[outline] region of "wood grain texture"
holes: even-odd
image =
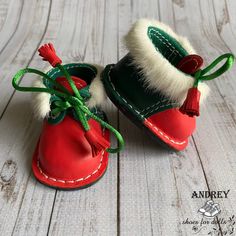
[[[40,1],[32,3],[31,1],[25,1],[22,10],[22,15],[16,29],[1,54],[1,70],[2,74],[1,87],[1,106],[3,109],[3,115],[0,121],[1,146],[0,161],[0,166],[7,167],[4,175],[1,175],[0,210],[0,233],[6,235],[11,235],[13,232],[21,214],[20,211],[23,205],[25,220],[32,218],[28,212],[27,207],[30,213],[35,216],[34,220],[40,219],[41,213],[47,211],[49,208],[42,208],[42,202],[38,207],[34,208],[29,204],[25,206],[25,201],[36,203],[28,194],[29,191],[34,192],[32,186],[32,181],[34,186],[39,184],[32,179],[30,170],[31,156],[37,140],[40,127],[38,122],[34,120],[31,110],[28,109],[29,105],[30,95],[16,93],[14,97],[11,97],[13,90],[10,83],[11,77],[19,67],[25,67],[31,62],[32,56],[35,52],[45,32],[45,27],[47,26],[50,2]],[[42,191],[48,197],[44,202],[50,199],[50,194],[53,201],[53,193]],[[22,235],[26,235],[30,225],[24,225],[25,230]],[[30,230],[33,234],[40,227],[36,222],[34,230]],[[49,221],[44,215],[41,221],[43,227],[43,220]],[[31,84],[31,82],[26,80],[26,84]],[[4,178],[5,174],[9,177]]]
[[[206,66],[220,54],[230,51],[236,54],[236,1],[232,0],[150,0],[146,1],[120,0],[54,0],[50,1],[44,0],[33,1],[29,0],[0,0],[0,68],[1,74],[0,89],[0,235],[63,235],[141,235],[186,236],[193,235],[192,226],[180,224],[185,218],[202,219],[197,211],[204,203],[206,199],[191,199],[192,191],[209,190],[230,190],[229,199],[217,199],[222,209],[221,217],[228,217],[236,213],[236,188],[236,163],[235,159],[236,149],[236,84],[234,78],[236,71],[235,67],[220,78],[209,83],[211,94],[205,106],[201,108],[201,116],[198,120],[198,129],[190,140],[188,148],[182,152],[167,151],[159,146],[129,121],[108,101],[104,108],[112,125],[120,129],[126,141],[126,149],[118,155],[111,155],[108,170],[102,179],[90,188],[79,191],[60,191],[43,186],[34,179],[30,169],[31,157],[41,129],[41,122],[34,119],[32,112],[29,107],[30,95],[15,92],[11,86],[11,77],[18,69],[28,66],[42,69],[48,65],[37,56],[37,49],[40,44],[49,41],[53,42],[64,62],[90,62],[104,65],[115,63],[127,53],[121,41],[133,22],[142,17],[156,18],[170,25],[177,33],[187,36],[200,55],[204,57]],[[30,76],[26,76],[22,82],[24,84],[31,84]],[[196,235],[206,235],[205,231]],[[223,235],[223,227],[219,235]],[[116,145],[115,139],[112,144]]]
[[[197,201],[190,200],[193,190],[197,190],[207,189],[207,186],[195,146],[191,141],[188,150],[178,154],[166,151],[162,149],[129,122],[121,114],[120,123],[121,131],[125,135],[126,145],[126,149],[121,153],[120,166],[120,231],[121,235],[129,235],[133,233],[136,235],[191,235],[193,232],[191,227],[181,225],[182,221],[189,217],[203,204],[203,200]],[[147,7],[143,7],[143,1],[124,1],[120,12],[120,21],[119,25],[122,30],[121,39],[124,35],[123,30],[125,34],[130,26],[130,22],[134,22],[141,17],[156,18],[161,20],[174,27],[174,14],[172,11],[172,3],[167,1],[163,1],[158,4],[154,2],[149,3]],[[120,58],[126,53],[120,50]],[[168,8],[168,14],[165,13]],[[134,14],[127,14],[131,12]]]
[[[11,8],[9,5],[8,7],[9,1],[5,0],[1,0],[3,1],[0,1],[0,32],[6,20],[7,16],[8,9],[12,9]]]
[[[235,213],[235,199],[236,195],[235,188],[235,149],[235,118],[234,120],[235,86],[234,78],[235,70],[235,66],[232,70],[209,84],[211,88],[211,94],[206,104],[203,108],[201,117],[198,121],[198,128],[194,135],[194,140],[200,157],[207,180],[208,185],[210,190],[230,189],[230,195],[229,199],[217,199],[222,209],[221,217],[227,218]],[[224,12],[223,15],[216,17],[215,11],[217,6],[219,7],[219,0],[217,5],[215,1],[200,1],[200,6],[195,2],[189,3],[188,1],[181,9],[175,5],[175,14],[178,32],[182,33],[192,40],[197,51],[206,58],[206,63],[208,63],[217,57],[221,53],[230,51],[230,49],[225,43],[221,35],[224,28],[228,24],[226,8],[226,4],[217,9],[217,13]],[[198,25],[199,27],[193,29],[190,25]],[[188,30],[185,29],[187,24]],[[197,36],[199,40],[196,41]],[[197,17],[192,17],[194,15]]]

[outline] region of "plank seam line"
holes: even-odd
[[[3,52],[10,42],[17,31],[19,26],[21,17],[22,15],[23,7],[25,3],[25,1],[23,1],[23,5],[22,3],[20,13],[17,24],[14,30],[10,36],[8,40],[5,44],[0,51],[0,54]]]
[[[153,107],[154,107],[162,102],[166,102],[170,100],[169,99],[165,99],[161,101],[159,101],[156,103],[149,106],[145,108],[140,111],[141,113],[146,111]]]
[[[50,0],[49,8],[48,13],[47,19],[45,27],[45,29],[41,38],[38,45],[40,44],[44,37],[46,33],[46,31],[48,27],[49,21],[51,10],[52,0]],[[26,192],[25,190],[21,200],[20,206],[18,210],[17,216],[12,232],[12,236],[15,230],[16,226],[20,211],[21,211],[22,207],[22,206]],[[0,117],[0,121],[3,116],[15,92],[14,91],[9,100],[9,101],[6,106],[1,116]],[[36,52],[36,50],[35,50],[30,59],[28,63],[28,65],[29,65],[33,58]],[[29,176],[27,180],[27,185],[25,186],[28,186],[28,184],[31,174],[29,174]]]

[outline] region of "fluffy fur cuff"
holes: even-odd
[[[90,99],[87,101],[87,105],[91,108],[97,106],[101,106],[104,101],[106,98],[106,94],[100,76],[103,69],[103,67],[96,65],[92,65],[95,66],[97,70],[97,75],[93,80],[90,85],[89,91],[91,95]],[[50,111],[50,99],[51,95],[47,93],[33,93],[32,96],[32,104],[35,116],[40,119],[47,117]],[[45,85],[44,85],[42,80],[38,79],[33,83],[33,87],[38,87],[45,88]]]
[[[148,27],[152,26],[158,28],[162,30],[178,41],[181,46],[190,54],[197,54],[187,39],[183,37],[178,35],[168,26],[160,22],[153,20],[143,19],[139,19],[133,26],[125,38],[125,42],[128,50],[133,58],[134,65],[140,69],[143,75],[144,81],[147,87],[155,91],[155,90],[160,92],[181,104],[185,99],[187,95],[188,89],[192,87],[194,82],[193,77],[185,74],[179,70],[174,66],[160,53],[151,40],[148,36]],[[207,95],[209,91],[209,89],[207,85],[203,83],[199,84],[199,89],[201,93],[201,103]],[[167,40],[164,43],[168,45],[168,40],[164,38],[163,40]]]
[[[89,91],[91,95],[90,99],[87,102],[88,107],[92,108],[93,107],[97,106],[101,106],[104,102],[106,98],[106,93],[103,84],[101,80],[101,74],[104,68],[102,66],[95,64],[92,65],[95,66],[97,70],[97,75],[93,80],[91,83],[89,90]]]

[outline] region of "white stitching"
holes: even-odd
[[[55,182],[67,183],[71,183],[78,182],[85,180],[91,177],[96,173],[98,172],[102,165],[103,160],[105,151],[104,153],[104,151],[102,152],[102,156],[100,160],[100,164],[99,164],[98,168],[89,175],[83,178],[78,179],[74,180],[63,180],[50,177],[44,173],[40,166],[39,159],[37,161],[37,166],[41,174],[47,179],[49,179]],[[75,66],[69,66],[65,69],[77,68],[81,66],[75,65],[73,65]],[[91,68],[85,65],[83,65],[83,66],[88,68],[92,70],[96,76],[96,72]],[[50,75],[51,77],[58,73],[59,71],[60,70],[56,70],[52,75]],[[54,69],[52,69],[47,73],[51,74],[49,73]],[[78,81],[77,83],[81,86],[82,86]]]
[[[73,83],[75,83],[75,85],[78,85],[82,87],[84,86],[79,82],[78,81]]]
[[[124,99],[115,88],[110,78],[110,73],[111,69],[108,73],[108,77],[110,82],[113,89],[122,100],[132,109],[139,115],[143,118],[145,118],[140,114],[141,113],[137,110]]]
[[[159,133],[171,142],[177,144],[177,145],[181,145],[185,143],[186,143],[186,141],[180,142],[176,141],[172,139],[168,136],[165,134],[154,125],[146,119],[145,118],[145,122],[146,122],[150,125]]]
[[[178,55],[182,57],[182,55],[177,51],[175,47],[174,48],[172,44],[169,44],[171,43],[167,40],[169,39],[167,39],[157,31],[155,29],[151,29],[150,32],[151,35],[152,34],[160,39],[162,42],[163,43],[170,49],[173,49],[170,51],[174,50]],[[152,33],[151,31],[153,31],[156,33]],[[167,42],[165,42],[161,39],[163,39]]]
[[[108,73],[108,78],[111,85],[113,89],[117,94],[120,98],[122,100],[130,107],[141,116],[144,120],[145,121],[149,124],[162,136],[163,136],[171,142],[177,145],[181,145],[185,143],[186,143],[186,141],[180,142],[176,141],[172,139],[168,136],[165,134],[154,125],[150,122],[142,115],[137,110],[133,108],[133,106],[128,103],[119,93],[115,88],[111,80],[110,76],[111,68],[110,69]]]
[[[92,174],[92,175],[96,173],[98,170],[96,169]]]
[[[50,177],[44,173],[40,166],[39,159],[37,161],[37,166],[41,174],[46,178],[51,180],[55,182],[59,182],[67,184],[67,183],[71,183],[78,182],[85,180],[93,176],[101,167],[103,160],[104,156],[104,152],[103,150],[102,155],[99,166],[98,167],[93,173],[83,178],[72,180],[65,180],[57,179]]]
[[[160,40],[161,40],[161,42],[167,46],[170,50],[176,52],[179,56],[183,57],[182,56],[176,49],[176,48],[173,47],[166,38],[163,37],[159,32],[154,30],[155,29],[151,29],[150,31],[150,34],[154,35],[155,36]],[[161,36],[165,41],[164,41],[159,37]],[[151,32],[152,31],[156,32],[155,33]]]
[[[140,111],[142,113],[147,110],[148,110],[153,107],[159,104],[159,103],[169,101],[169,99],[165,99],[161,101],[159,101],[156,103],[149,106],[145,108]]]
[[[171,54],[168,55],[167,60],[169,60],[169,58],[172,58],[172,60],[176,57],[175,54],[176,56],[175,51],[172,51]],[[174,57],[172,57],[172,54],[174,54]]]
[[[161,103],[164,102],[169,101],[170,102],[168,99],[166,99],[162,101],[159,101],[156,103],[150,106],[145,109],[144,109],[140,112],[142,113],[146,111],[146,113],[148,113],[148,109],[149,110],[154,107],[155,107]],[[172,102],[173,103],[163,104],[159,107],[155,108],[156,109],[160,108],[161,107],[172,105],[176,105],[179,103],[175,102]],[[145,112],[143,115],[145,116]]]
[[[167,104],[161,105],[155,108],[150,111],[148,111],[142,115],[147,116],[150,114],[155,111],[158,111],[159,108],[163,108],[171,105],[176,105],[179,103],[171,103]]]

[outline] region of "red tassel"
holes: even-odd
[[[87,131],[86,130],[85,136],[88,142],[91,146],[92,150],[92,153],[93,157],[97,156],[102,150],[106,150],[109,146],[110,148],[110,142],[108,141],[94,129],[89,128],[91,129]]]
[[[188,89],[188,91],[187,98],[185,100],[183,104],[180,108],[179,110],[184,114],[186,114],[191,117],[195,116],[199,116],[199,106],[200,96],[201,94],[199,90],[195,87]]]
[[[40,56],[43,57],[43,60],[48,61],[54,68],[57,64],[61,64],[62,62],[62,61],[56,54],[56,52],[53,46],[53,44],[49,43],[50,44],[45,44],[41,46],[38,50]]]

